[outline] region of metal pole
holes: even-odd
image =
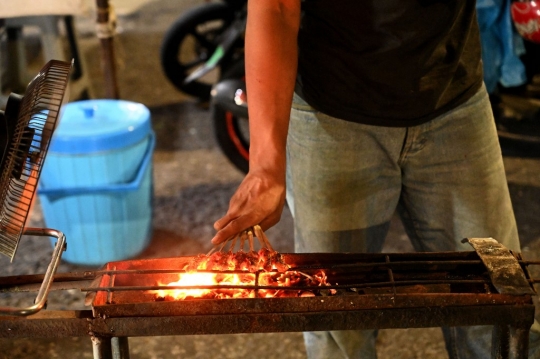
[[[509,347],[509,359],[527,359],[528,357],[529,331],[529,327],[518,327],[510,326]]]
[[[493,327],[492,342],[492,359],[528,359],[529,327],[522,327],[507,325],[498,325]]]
[[[100,40],[102,53],[102,59],[101,63],[105,79],[105,94],[106,98],[119,99],[119,93],[116,75],[116,67],[114,51],[114,44],[115,24],[108,0],[96,0],[97,4],[97,35]]]
[[[112,340],[112,351],[113,359],[130,359],[128,337],[113,337]]]
[[[93,336],[91,337],[93,349],[93,359],[113,359],[112,354],[111,337],[97,337]]]
[[[510,333],[509,326],[505,325],[495,325],[492,330],[492,359],[504,359],[508,358],[510,337]]]

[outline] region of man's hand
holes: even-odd
[[[215,222],[214,227],[218,232],[212,240],[213,245],[218,244],[228,239],[246,229],[258,224],[265,230],[276,224],[280,219],[285,201],[285,182],[283,173],[276,173],[260,171],[256,171],[248,173],[231,199],[228,211],[225,216]]]

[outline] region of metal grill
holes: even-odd
[[[176,335],[248,333],[333,330],[403,328],[450,326],[493,325],[493,358],[526,358],[529,329],[534,320],[533,285],[540,282],[530,276],[528,268],[540,262],[526,261],[491,239],[469,239],[476,251],[468,252],[375,254],[337,254],[325,253],[283,254],[291,269],[309,274],[323,270],[327,275],[330,286],[285,288],[284,290],[311,290],[316,296],[308,297],[220,299],[159,300],[152,291],[159,289],[185,288],[185,286],[170,287],[156,284],[160,282],[174,281],[193,257],[166,258],[109,262],[102,270],[55,275],[55,289],[77,288],[88,293],[88,303],[93,310],[43,311],[32,316],[19,318],[0,316],[0,338],[90,336],[94,345],[95,358],[111,358],[111,346],[118,352],[128,353],[128,337]],[[38,276],[0,278],[0,290],[12,287],[22,291],[43,279]],[[261,290],[266,288],[254,282],[252,289]],[[329,289],[336,290],[335,294],[329,293]]]
[[[513,259],[513,265],[506,265],[504,275],[485,269],[494,261],[475,252],[375,254],[283,254],[287,263],[295,263],[290,270],[312,275],[324,270],[331,285],[320,287],[298,286],[290,287],[258,285],[259,272],[253,273],[253,285],[224,285],[170,286],[157,284],[176,281],[191,257],[126,261],[109,263],[103,271],[94,272],[95,276],[101,277],[98,286],[85,288],[81,290],[96,293],[93,303],[94,313],[99,316],[114,317],[163,314],[168,316],[189,314],[196,310],[202,313],[244,312],[249,305],[249,299],[239,306],[236,300],[216,305],[210,302],[227,302],[228,300],[191,299],[180,301],[166,301],[155,296],[155,290],[210,289],[275,290],[302,292],[311,290],[315,295],[314,303],[321,299],[325,299],[323,306],[316,306],[321,310],[328,310],[333,302],[339,310],[343,301],[351,300],[358,303],[350,308],[366,308],[373,304],[371,299],[386,300],[393,297],[391,307],[401,300],[411,303],[412,297],[420,303],[436,303],[438,299],[442,301],[457,300],[464,304],[469,304],[498,295],[534,295],[532,284],[540,282],[528,275],[527,266],[540,264],[540,262],[523,261],[507,251],[503,256],[496,257],[496,261]],[[266,311],[296,312],[305,310],[305,298],[278,298],[272,302],[261,298],[264,304],[256,304]],[[494,247],[494,242],[486,242],[478,248]],[[222,271],[219,273],[246,273],[238,271]],[[287,305],[281,303],[286,299]],[[335,294],[329,292],[333,289]]]

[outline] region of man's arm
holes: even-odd
[[[218,232],[212,240],[214,244],[221,242],[249,227],[260,224],[264,231],[278,222],[285,202],[285,190],[286,142],[291,104],[297,69],[297,37],[300,21],[300,0],[249,0],[245,47],[246,65],[246,84],[247,88],[250,134],[250,149],[249,172],[230,201],[228,213],[213,225]]]

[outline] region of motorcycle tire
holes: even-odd
[[[215,134],[218,144],[220,148],[231,163],[242,172],[247,173],[249,169],[249,122],[248,118],[236,116],[231,112],[226,110],[219,106],[212,104],[211,108]],[[238,61],[227,70],[223,75],[221,79],[245,79],[245,72],[244,61]]]
[[[168,80],[179,90],[184,93],[208,101],[213,83],[209,83],[202,80],[196,80],[186,84],[184,81],[189,74],[209,59],[217,46],[217,37],[234,21],[235,9],[225,3],[207,3],[189,10],[179,17],[167,31],[164,36],[160,51],[161,66]],[[226,58],[221,63],[222,69],[226,67]]]

